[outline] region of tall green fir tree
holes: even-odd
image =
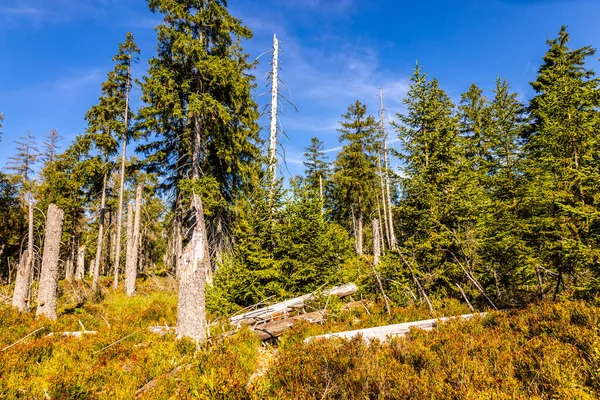
[[[252,37],[252,31],[228,12],[226,0],[187,0],[181,1],[149,0],[150,10],[164,16],[163,22],[156,28],[158,36],[157,55],[150,60],[150,68],[142,84],[143,100],[147,105],[141,109],[139,126],[151,143],[140,148],[146,153],[149,169],[159,173],[165,178],[163,188],[169,191],[177,214],[175,231],[183,231],[183,216],[180,212],[182,201],[181,190],[201,192],[203,186],[217,187],[215,202],[203,197],[208,221],[211,246],[220,253],[227,243],[226,232],[231,231],[231,206],[247,182],[253,182],[252,176],[260,166],[259,131],[257,121],[259,114],[251,93],[255,79],[248,73],[253,66],[241,46],[241,41]]]
[[[377,206],[376,199],[376,191],[378,186],[377,171],[377,153],[378,125],[373,116],[367,114],[366,106],[358,101],[351,105],[343,116],[338,130],[340,134],[339,139],[344,144],[334,163],[332,178],[333,191],[328,205],[337,221],[349,227],[355,238],[355,246],[357,254],[362,255],[364,251],[365,226],[370,225],[370,218]]]
[[[303,163],[305,167],[304,180],[305,185],[311,190],[318,193],[322,196],[325,184],[326,186],[329,175],[329,165],[327,162],[327,157],[324,151],[324,143],[316,137],[311,138],[311,143],[305,150],[304,154],[305,160]]]
[[[404,101],[407,108],[406,113],[397,115],[398,121],[395,125],[401,144],[400,157],[404,164],[401,182],[402,195],[399,206],[401,251],[404,255],[404,262],[396,273],[401,276],[409,275],[408,281],[416,285],[420,296],[426,297],[426,291],[435,291],[441,295],[456,294],[456,283],[469,280],[477,261],[476,224],[480,206],[478,199],[481,195],[472,165],[469,161],[469,149],[474,149],[471,159],[478,156],[478,148],[471,144],[465,146],[466,140],[461,142],[459,120],[454,106],[447,94],[439,86],[437,79],[428,80],[418,64],[408,93]],[[474,123],[467,127],[463,111],[463,132],[468,133],[467,138],[478,138],[473,132],[480,128]],[[481,99],[477,90],[471,90],[470,96],[474,98],[474,109],[481,108]],[[475,113],[468,120],[477,122],[481,116]],[[479,140],[469,140],[475,145]]]
[[[525,174],[529,182],[527,200],[528,241],[535,250],[537,264],[556,275],[548,277],[554,283],[550,293],[554,298],[565,288],[583,292],[590,288],[600,289],[598,281],[600,276],[598,243],[599,221],[598,216],[600,169],[598,158],[600,147],[598,136],[600,125],[600,102],[599,81],[594,71],[586,66],[586,61],[595,54],[595,50],[589,46],[571,50],[568,45],[570,39],[566,27],[562,27],[557,38],[547,41],[549,48],[532,86],[536,93],[530,103],[529,110],[532,120],[531,126],[525,136],[525,150],[527,158]]]

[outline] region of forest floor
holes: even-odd
[[[395,308],[389,318],[382,307],[372,303],[343,312],[343,302],[330,304],[331,316],[325,325],[299,324],[273,344],[262,344],[247,327],[232,335],[218,334],[229,329],[218,324],[219,318],[209,316],[214,323],[211,341],[198,347],[188,340],[177,340],[173,334],[159,335],[149,331],[148,326],[175,326],[177,301],[174,282],[164,277],[140,282],[137,296],[128,297],[121,291],[106,290],[104,297],[93,302],[85,285],[62,282],[58,322],[36,319],[34,313],[19,316],[8,304],[0,305],[0,399],[184,399],[188,398],[279,399],[376,399],[380,398],[407,399],[592,399],[600,397],[600,302],[539,303],[522,310],[489,313],[469,321],[453,320],[430,332],[414,330],[407,337],[368,345],[358,338],[351,341],[335,340],[304,342],[305,337],[326,333],[431,318],[429,310],[419,307]],[[463,314],[469,310],[455,300],[437,304],[438,317]],[[98,333],[78,337],[47,336],[51,332],[80,331],[84,329]]]

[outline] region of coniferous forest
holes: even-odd
[[[594,71],[599,58],[591,46],[573,47],[567,27],[557,27],[531,81],[534,96],[524,100],[505,78],[470,85],[455,102],[426,66],[417,63],[399,110],[370,109],[359,98],[340,112],[337,134],[341,150],[327,153],[322,138],[314,137],[304,152],[304,174],[283,176],[275,153],[284,134],[278,122],[282,102],[278,43],[260,62],[270,62],[271,132],[261,126],[262,109],[255,88],[265,84],[255,75],[256,63],[243,48],[254,33],[229,11],[226,0],[148,0],[149,10],[160,19],[153,56],[143,66],[139,56],[154,49],[140,49],[130,32],[114,45],[113,69],[106,71],[97,102],[83,115],[87,128],[70,143],[55,129],[42,138],[30,132],[12,142],[18,133],[3,132],[2,146],[16,146],[0,179],[0,397],[9,399],[178,398],[455,398],[592,399],[600,396],[600,82]],[[319,340],[313,336],[427,320],[437,320],[370,341],[366,332],[348,339]],[[145,71],[141,80],[132,76],[133,67]],[[445,322],[436,319],[463,315]]]

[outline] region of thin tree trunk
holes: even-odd
[[[278,64],[279,50],[279,43],[275,34],[274,36],[272,70],[271,112],[270,121],[270,133],[269,156],[269,176],[270,180],[269,197],[271,208],[274,209],[273,204],[276,180],[276,171],[277,159],[276,155],[277,145],[277,124],[278,98],[279,68]]]
[[[357,224],[357,254],[359,255],[363,255],[363,215],[362,210],[359,209],[358,213]]]
[[[118,286],[118,278],[120,265],[121,239],[123,208],[124,186],[124,180],[126,156],[127,137],[129,125],[128,126],[129,108],[129,97],[130,75],[130,64],[128,68],[126,90],[126,99],[124,123],[125,127],[125,132],[123,133],[122,146],[122,151],[120,173],[120,182],[117,221],[116,245],[115,253],[114,276],[113,287],[115,290]]]
[[[192,199],[192,206],[195,212],[196,222],[191,240],[186,246],[181,258],[178,268],[179,293],[178,298],[177,337],[188,337],[200,342],[207,339],[207,327],[205,305],[205,284],[206,274],[210,266],[210,259],[202,201],[199,195],[194,195]]]
[[[77,266],[75,276],[76,280],[82,281],[85,275],[85,249],[86,249],[85,245],[82,245],[78,247],[77,258]]]
[[[136,198],[135,215],[132,236],[132,243],[127,255],[125,283],[126,290],[126,294],[130,296],[134,295],[136,290],[137,269],[140,239],[140,230],[142,198],[142,185],[138,183],[136,193]]]
[[[38,306],[36,314],[44,316],[49,319],[55,320],[57,316],[56,310],[59,273],[59,264],[60,248],[64,216],[64,212],[55,205],[50,203],[47,215],[45,239],[44,242],[43,256],[38,297]]]
[[[97,291],[99,287],[99,283],[100,267],[103,245],[104,232],[105,218],[106,194],[107,180],[107,173],[105,173],[103,179],[103,185],[101,199],[101,203],[99,213],[99,226],[98,233],[97,246],[94,266],[93,267],[93,277],[92,290]]]
[[[380,243],[381,245],[380,231],[380,227],[379,220],[377,219],[376,218],[373,222],[373,263],[376,267],[379,263],[381,254],[381,250]]]
[[[542,277],[540,271],[539,266],[536,266],[536,276],[537,276],[539,292],[540,296],[540,300],[544,301],[544,289]]]
[[[126,261],[125,272],[127,272],[128,262],[131,260],[131,256],[133,251],[133,229],[134,215],[133,204],[129,202],[127,210],[126,243],[126,255],[125,259]]]
[[[34,253],[33,248],[34,234],[33,211],[33,205],[30,201],[29,205],[28,216],[29,221],[28,238],[28,249],[22,254],[21,259],[17,273],[13,298],[12,305],[20,311],[26,313],[29,309],[30,288],[33,272]]]
[[[384,171],[384,175],[387,209],[387,220],[386,224],[389,230],[390,248],[395,251],[397,248],[396,238],[394,230],[390,187],[389,170],[389,166],[387,144],[387,132],[385,128],[385,111],[383,101],[383,94],[380,88],[380,99],[381,107],[382,125],[383,143]]]

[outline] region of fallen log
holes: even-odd
[[[405,336],[409,333],[411,328],[416,328],[428,331],[432,330],[437,327],[439,323],[454,319],[470,319],[476,316],[484,316],[485,313],[469,314],[456,317],[449,317],[411,322],[385,326],[363,329],[321,335],[305,339],[305,343],[315,340],[336,338],[351,339],[358,336],[362,337],[363,341],[369,343],[374,340],[378,340],[384,342],[391,337],[401,337]]]
[[[47,335],[47,337],[53,336],[72,337],[76,337],[80,338],[84,336],[85,335],[97,335],[97,331],[76,331],[72,332],[52,332]]]
[[[326,310],[321,310],[319,311],[303,314],[282,320],[265,323],[255,326],[254,330],[259,339],[263,341],[274,339],[282,335],[287,330],[294,326],[299,321],[306,321],[312,324],[316,323],[320,323],[325,320]]]
[[[307,301],[318,297],[319,292],[315,292],[269,306],[247,312],[243,314],[235,316],[230,319],[231,323],[236,325],[247,324],[266,323],[275,317],[273,316],[281,315],[285,317],[287,313],[295,309],[303,307]],[[342,298],[354,294],[359,288],[353,283],[341,286],[335,287],[331,289],[320,292],[321,295],[326,297],[330,296],[334,296]]]
[[[176,327],[162,326],[149,326],[148,329],[153,333],[163,335],[171,333],[176,333]]]

